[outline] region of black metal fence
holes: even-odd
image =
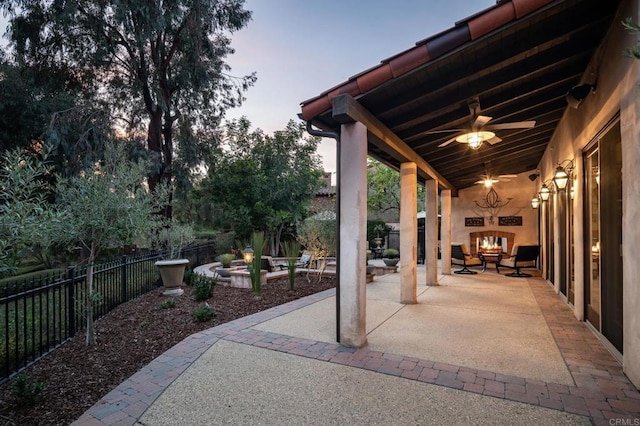
[[[48,353],[72,337],[85,326],[86,296],[87,289],[85,265],[75,267],[69,267],[65,272],[14,283],[1,289],[0,308],[0,383],[4,381]],[[94,286],[98,299],[94,301],[94,319],[99,319],[117,306],[135,298],[155,288],[160,274],[154,264],[162,255],[155,253],[136,256],[126,256],[95,265],[94,270]],[[192,266],[212,262],[215,257],[215,249],[212,243],[192,246],[184,250],[181,257],[189,259]]]

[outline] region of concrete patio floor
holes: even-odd
[[[367,286],[367,347],[357,350],[335,344],[335,290],[330,290],[199,333],[186,339],[142,369],[87,411],[75,424],[195,425],[200,424],[438,424],[452,422],[468,424],[611,424],[610,419],[640,420],[640,395],[623,374],[621,367],[586,327],[578,321],[546,282],[539,278],[509,278],[491,271],[471,276],[440,276],[440,286],[424,287],[424,267],[418,267],[418,305],[401,305],[398,301],[400,273],[381,276]]]

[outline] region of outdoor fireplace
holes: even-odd
[[[502,253],[506,251],[507,242],[505,237],[478,237],[476,239],[477,251],[481,253],[488,253],[493,254]]]
[[[470,243],[469,245],[472,255],[476,255],[479,253],[489,253],[493,254],[506,253],[510,253],[514,243],[515,233],[500,231],[483,231],[481,232],[474,232],[470,233]]]

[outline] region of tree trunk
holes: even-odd
[[[155,152],[163,163],[165,162],[162,156],[162,111],[160,107],[156,105],[154,111],[149,111],[149,121],[147,139],[148,148],[150,152]],[[162,172],[149,176],[149,187],[152,192],[160,181]]]
[[[94,309],[93,305],[94,301],[94,287],[93,289],[94,276],[95,246],[92,242],[88,264],[86,271],[87,288],[86,309],[87,316],[86,329],[86,346],[96,345],[96,340],[93,316],[94,314]]]
[[[162,156],[163,162],[161,172],[161,182],[169,184],[171,183],[173,174],[172,165],[173,150],[172,129],[173,121],[168,110],[165,111],[162,129],[163,140],[162,141]],[[170,220],[172,216],[172,200],[173,192],[170,190],[168,203],[163,210],[164,216]]]

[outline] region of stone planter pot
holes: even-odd
[[[390,267],[396,266],[400,259],[398,258],[383,258],[383,262],[384,262],[386,266],[392,266]]]
[[[190,261],[187,259],[177,259],[173,260],[161,260],[154,263],[159,269],[162,281],[165,288],[164,295],[170,295],[175,296],[184,294],[184,290],[180,287],[183,283],[184,274],[186,266]]]
[[[230,267],[219,267],[217,268],[216,269],[216,273],[221,277],[230,277],[232,268]]]

